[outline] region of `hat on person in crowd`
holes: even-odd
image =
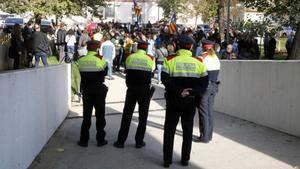
[[[100,48],[100,44],[102,44],[100,42],[95,40],[90,40],[92,41],[88,41],[87,44],[87,50],[90,51],[97,51],[98,48]]]
[[[196,43],[194,39],[191,37],[187,35],[179,35],[177,38],[178,43],[180,48],[182,49],[186,49],[189,50],[193,47],[191,46]]]
[[[215,43],[213,41],[207,40],[203,40],[202,43],[203,49],[206,50],[210,49],[214,49],[214,47]]]
[[[139,40],[141,41],[137,41],[138,45],[137,47],[138,49],[147,50],[149,43],[145,41]]]

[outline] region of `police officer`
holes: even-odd
[[[200,136],[196,141],[200,142],[207,143],[212,140],[213,131],[214,119],[213,115],[214,109],[213,111],[214,100],[215,96],[218,91],[218,86],[220,82],[218,80],[218,76],[220,68],[220,62],[214,50],[214,42],[206,40],[205,39],[202,43],[203,45],[203,49],[206,51],[203,53],[201,58],[203,62],[207,69],[209,81],[209,84],[204,94],[200,100],[200,104],[198,109],[199,117],[199,124]]]
[[[79,69],[81,77],[81,85],[83,97],[83,123],[82,121],[80,140],[78,141],[78,145],[84,147],[88,146],[89,135],[89,131],[91,124],[91,118],[93,107],[95,108],[97,134],[96,135],[97,145],[100,147],[105,145],[108,143],[105,139],[105,133],[104,129],[106,124],[105,117],[105,100],[108,89],[104,84],[104,79],[107,73],[107,63],[103,58],[97,57],[97,50],[100,46],[100,42],[96,41],[88,41],[87,46],[88,52],[86,56],[80,58],[77,62]]]
[[[135,138],[136,144],[136,148],[141,148],[145,146],[144,137],[145,133],[149,107],[151,97],[154,91],[151,87],[151,76],[155,66],[154,63],[154,57],[147,55],[146,52],[149,43],[143,41],[139,41],[137,47],[138,49],[136,53],[132,54],[126,58],[125,66],[126,68],[126,84],[128,88],[127,90],[125,103],[122,117],[121,124],[117,140],[114,144],[115,147],[120,148],[124,148],[124,142],[126,141],[128,134],[133,113],[137,101],[139,105],[139,122],[136,133]]]
[[[193,121],[195,113],[196,104],[195,97],[200,93],[205,91],[208,81],[206,69],[203,63],[199,60],[193,57],[191,50],[195,41],[190,37],[186,35],[181,35],[177,37],[179,49],[176,54],[165,58],[162,75],[162,81],[165,86],[166,110],[166,114],[164,128],[163,153],[164,159],[164,167],[169,167],[172,162],[174,135],[176,131],[176,127],[180,117],[183,131],[183,138],[181,158],[181,163],[183,166],[187,166],[189,162],[191,149],[193,128]]]

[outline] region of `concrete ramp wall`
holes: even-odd
[[[300,136],[300,61],[222,61],[222,69],[220,75],[220,79],[221,83],[219,91],[215,101],[215,110],[221,112],[243,119],[250,121],[278,130],[297,136]]]
[[[0,73],[0,158],[0,169],[26,169],[42,149],[52,135],[64,120],[68,112],[70,103],[70,65],[58,65],[45,68],[35,69],[30,69]]]

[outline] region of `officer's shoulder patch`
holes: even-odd
[[[146,55],[152,60],[154,60],[154,57],[148,54]]]
[[[168,61],[169,61],[176,57],[176,54],[172,55],[170,55],[166,57]]]

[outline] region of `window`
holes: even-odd
[[[105,9],[105,14],[106,18],[110,17],[114,17],[115,16],[114,5],[107,5]]]

